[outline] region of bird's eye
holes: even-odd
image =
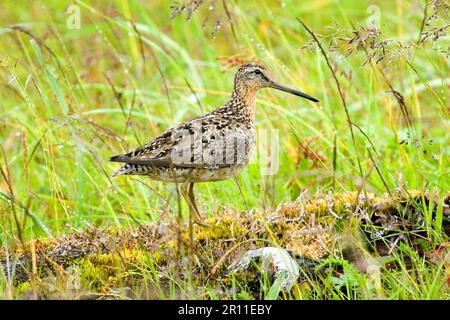
[[[253,72],[258,75],[262,74],[260,70],[258,69],[257,69]]]

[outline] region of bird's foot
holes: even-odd
[[[195,221],[194,219],[194,223],[199,225],[200,226],[208,228],[213,228],[212,226],[196,219]]]

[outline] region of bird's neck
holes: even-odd
[[[255,120],[256,98],[256,91],[252,88],[245,87],[235,86],[232,93],[230,100],[231,105],[237,109],[236,112],[243,112],[246,118],[253,124]]]

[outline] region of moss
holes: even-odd
[[[194,247],[190,249],[189,232],[187,226],[178,226],[175,220],[163,229],[157,225],[141,226],[127,229],[109,228],[102,230],[91,230],[54,239],[43,239],[9,249],[10,261],[6,263],[5,251],[0,251],[1,265],[6,266],[18,262],[15,273],[17,295],[29,295],[36,287],[36,283],[50,283],[47,287],[41,285],[37,287],[40,297],[53,297],[58,290],[53,287],[69,288],[74,286],[67,283],[69,268],[77,267],[80,286],[79,290],[103,294],[107,294],[116,288],[147,286],[149,282],[162,292],[170,291],[171,281],[179,285],[180,277],[199,290],[207,286],[216,286],[225,292],[238,283],[244,283],[255,290],[259,284],[257,272],[248,272],[230,275],[228,271],[228,265],[248,250],[266,246],[277,246],[288,249],[296,256],[316,260],[332,255],[342,256],[345,245],[340,234],[364,232],[383,230],[393,221],[404,218],[404,212],[409,210],[412,199],[396,194],[394,198],[354,192],[322,195],[303,195],[293,202],[283,204],[271,213],[227,211],[206,220],[211,228],[194,225],[193,230]],[[30,281],[31,261],[36,261],[38,281]],[[424,236],[419,245],[424,250],[431,250],[433,246]],[[420,204],[423,194],[411,193]],[[57,281],[49,282],[48,277],[53,275]],[[182,243],[177,242],[179,229]],[[302,289],[298,294],[310,294]],[[407,225],[412,231],[413,224]],[[189,252],[196,253],[194,258]]]
[[[136,274],[143,267],[148,266],[154,255],[149,256],[145,251],[137,249],[123,249],[125,250],[115,252],[94,254],[85,257],[79,260],[74,262],[80,269],[80,279],[83,287],[95,291],[104,292],[111,288],[125,286],[129,286],[136,285],[143,277],[134,277],[128,276],[133,272]]]
[[[288,226],[286,230],[286,237],[284,247],[285,247],[294,253],[308,258],[315,259],[319,259],[326,256],[332,249],[332,235],[324,230],[318,230],[312,233],[306,233],[301,230],[297,230],[291,226]]]
[[[80,273],[82,285],[92,290],[101,292],[106,290],[104,289],[117,286],[117,269],[115,265],[117,261],[114,254],[102,254],[100,255],[94,255],[80,260],[76,263],[80,268]]]
[[[226,215],[218,217],[213,217],[208,219],[207,222],[211,227],[209,228],[196,228],[195,237],[195,241],[210,240],[229,239],[233,239],[241,237],[245,234],[247,230],[242,223],[245,219],[239,214],[232,215]]]
[[[230,273],[218,279],[220,285],[224,290],[239,291],[239,289],[246,289],[250,288],[254,291],[258,291],[257,287],[259,287],[259,274],[255,270],[251,269],[246,272],[242,272]]]
[[[33,286],[31,282],[29,281],[21,283],[19,283],[15,288],[15,295],[19,297],[20,298],[22,298],[28,295],[28,294],[33,288]]]

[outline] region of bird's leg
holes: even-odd
[[[194,211],[194,219],[197,224],[204,227],[211,227],[211,226],[207,224],[202,222],[202,217],[196,204],[195,197],[193,189],[194,189],[194,183],[190,183],[189,186],[189,191],[188,195],[191,201]]]
[[[194,251],[194,247],[193,242],[194,244],[193,233],[192,214],[191,204],[189,198],[188,193],[189,195],[188,187],[189,189],[189,184],[187,183],[183,183],[180,187],[180,191],[183,197],[187,203],[189,208],[189,221],[188,219],[189,225],[189,244],[190,252],[193,253]]]
[[[195,223],[196,223],[201,226],[207,227],[211,227],[210,226],[202,222],[202,218],[197,207],[193,190],[194,183],[190,183],[186,182],[181,185],[181,192],[184,198],[188,205],[189,209],[190,216],[193,217]]]
[[[193,190],[194,186],[194,183],[190,183],[189,186],[189,191],[188,195],[191,202],[194,210],[195,220],[197,222],[201,222],[202,218],[199,212],[198,208],[196,204],[195,197]]]

